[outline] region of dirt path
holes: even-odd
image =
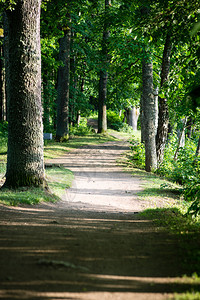
[[[167,299],[169,295],[175,291],[183,291],[188,288],[178,277],[184,273],[180,259],[181,255],[180,250],[174,237],[158,229],[149,221],[142,218],[137,213],[145,208],[147,204],[137,199],[137,192],[141,190],[141,180],[123,172],[122,168],[116,164],[116,160],[127,148],[127,143],[121,141],[75,150],[63,157],[49,162],[62,164],[73,171],[75,175],[73,187],[66,192],[58,204],[43,204],[35,206],[10,207],[0,206],[0,299],[92,299],[96,300],[101,299],[140,299]]]

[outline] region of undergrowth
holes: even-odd
[[[168,143],[164,154],[164,158],[162,164],[158,168],[155,173],[166,178],[171,182],[179,184],[180,186],[179,190],[180,190],[185,201],[186,201],[190,204],[188,208],[188,213],[197,217],[200,213],[200,157],[196,157],[195,155],[197,144],[196,140],[189,139],[187,140],[184,148],[180,148],[178,155],[177,160],[174,159],[174,155],[177,147],[177,142],[175,136],[172,136]],[[129,155],[129,164],[140,169],[144,169],[145,165],[145,153],[144,144],[141,143],[134,138],[130,141],[131,145],[131,151]]]

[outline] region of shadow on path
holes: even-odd
[[[184,256],[176,241],[176,237],[159,230],[149,221],[144,219],[133,213],[105,213],[63,209],[59,209],[54,205],[49,204],[32,207],[11,208],[1,207],[4,217],[0,224],[1,235],[0,240],[0,263],[1,267],[0,276],[0,299],[90,299],[89,297],[84,298],[88,292],[99,292],[98,296],[94,294],[91,299],[100,299],[108,294],[119,293],[121,299],[129,299],[126,293],[139,296],[133,299],[140,299],[144,294],[148,295],[148,299],[157,299],[154,295],[162,295],[175,292],[182,292],[192,288],[198,290],[197,286],[189,284],[180,279],[175,278],[184,275],[182,264]],[[149,297],[151,293],[155,298]],[[79,292],[79,296],[74,295]]]

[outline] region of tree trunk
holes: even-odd
[[[179,143],[179,147],[181,148],[185,147],[185,132],[187,125],[185,122],[187,121],[184,121],[188,119],[186,116],[186,119],[184,118],[181,120],[177,130],[177,135]]]
[[[69,124],[73,125],[72,126],[76,124],[77,110],[77,87],[78,89],[77,83],[76,64],[76,51],[73,46],[74,45],[74,41],[76,37],[76,34],[73,29],[71,32],[71,40],[70,45],[71,43],[70,66],[70,85],[69,104]]]
[[[3,115],[4,99],[4,74],[3,53],[3,46],[0,45],[0,121],[4,120],[3,119]]]
[[[140,113],[140,112],[139,108],[134,107],[130,107],[132,108],[127,109],[127,121],[128,125],[132,127],[134,131],[137,131],[137,124]]]
[[[189,117],[188,121],[187,122],[187,136],[190,140],[192,136],[192,129],[193,121],[192,117]]]
[[[156,169],[157,167],[156,143],[156,115],[157,113],[156,100],[154,96],[153,81],[153,67],[152,62],[145,58],[143,61],[142,76],[143,80],[142,97],[142,102],[143,116],[142,120],[143,124],[142,126],[145,145],[145,171],[149,172]]]
[[[100,72],[99,91],[99,101],[98,120],[98,133],[102,133],[107,131],[107,115],[106,111],[107,111],[106,105],[107,93],[107,84],[108,76],[106,71],[102,71]]]
[[[143,94],[141,94],[140,103],[140,118],[141,134],[141,143],[144,143],[145,141],[145,131],[144,122],[145,122],[144,118],[144,114],[143,101]]]
[[[44,173],[43,148],[43,133],[42,116],[41,93],[41,62],[40,39],[40,10],[41,0],[18,0],[14,11],[6,11],[8,22],[8,46],[9,44],[8,54],[9,58],[8,63],[8,75],[9,79],[8,86],[8,144],[7,167],[5,187],[34,186],[44,186],[45,182]]]
[[[164,152],[167,140],[168,131],[169,117],[167,100],[168,99],[159,97],[158,101],[159,103],[158,127],[157,131],[156,142],[156,146],[158,163],[160,164],[163,160]],[[164,48],[162,61],[161,78],[161,82],[160,87],[162,88],[164,84],[168,79],[168,77],[170,69],[170,58],[172,47],[172,45],[169,34],[168,34],[166,38],[165,46]]]
[[[107,93],[108,73],[107,71],[109,62],[108,51],[108,45],[107,45],[110,34],[108,27],[107,21],[105,21],[104,26],[103,38],[102,43],[102,68],[100,72],[99,89],[99,99],[98,120],[98,133],[102,133],[107,131],[107,116],[106,109]],[[105,16],[111,4],[111,0],[105,0]]]
[[[178,156],[178,153],[180,149],[183,145],[182,144],[183,138],[185,141],[184,137],[185,139],[184,133],[185,135],[185,130],[187,122],[187,117],[186,117],[183,122],[183,124],[181,132],[179,134],[178,139],[178,143],[177,148],[175,152],[174,159],[174,161],[176,161]]]
[[[70,75],[70,51],[71,33],[71,29],[68,27],[65,31],[64,35],[60,40],[59,60],[63,63],[63,65],[59,67],[58,74],[58,85],[57,89],[58,93],[57,104],[57,121],[56,138],[59,142],[62,138],[68,138],[69,132],[69,97]]]
[[[9,69],[8,65],[9,59],[9,45],[8,28],[8,19],[6,13],[4,13],[3,16],[4,35],[3,52],[4,56],[5,70],[5,86],[4,88],[5,94],[3,106],[3,119],[7,121],[8,117],[7,115],[8,113],[8,93],[9,93],[8,89],[9,77],[9,73],[8,69]]]

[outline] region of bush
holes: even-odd
[[[172,137],[165,150],[164,159],[162,163],[156,171],[156,173],[182,185],[182,194],[185,200],[192,203],[191,204],[187,213],[195,216],[200,215],[200,157],[196,157],[195,155],[197,144],[197,142],[190,139],[187,141],[185,147],[180,149],[177,160],[174,162],[174,154],[176,150],[177,146],[176,137]],[[134,138],[131,142],[131,146],[132,154],[130,159],[134,166],[141,168],[144,168],[145,164],[145,149],[143,144],[136,142]]]
[[[81,136],[90,134],[92,132],[92,128],[87,125],[87,119],[85,118],[81,118],[79,125],[71,126],[69,130],[69,134],[72,135],[74,135]]]
[[[134,165],[136,167],[138,167],[144,169],[145,165],[145,148],[143,143],[138,142],[133,138],[130,142],[131,145],[130,148],[132,150],[131,161]]]
[[[107,113],[107,123],[109,128],[112,129],[119,131],[123,128],[123,115],[121,118],[118,113],[110,110],[108,110]]]
[[[157,173],[166,177],[184,186],[182,190],[184,199],[192,203],[187,213],[197,216],[200,212],[200,158],[195,156],[196,146],[197,148],[196,142],[191,140],[186,141],[185,147],[180,149],[177,160],[174,162],[174,155],[177,145],[173,138],[171,142],[167,147],[165,153],[163,162],[157,171]]]
[[[8,130],[8,123],[6,122],[0,122],[0,153],[1,155],[6,154],[7,150],[7,146]]]
[[[5,122],[0,122],[0,136],[3,137],[7,137],[8,133],[8,122],[4,121]]]
[[[123,122],[124,115],[122,114],[121,118],[118,113],[114,111],[108,110],[107,113],[107,118],[108,128],[118,131],[126,133],[132,133],[133,131],[132,127],[127,124]]]

